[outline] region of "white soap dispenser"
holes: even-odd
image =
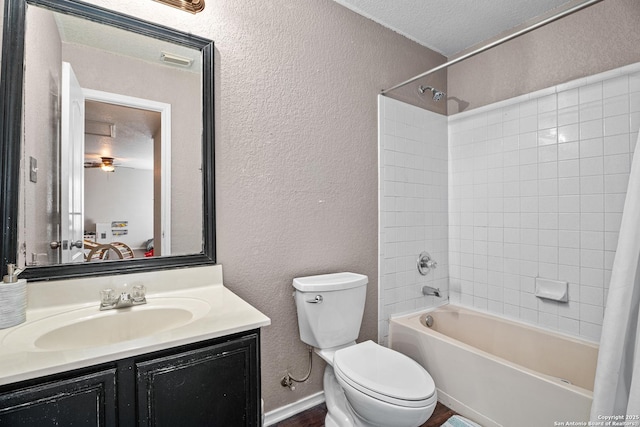
[[[26,279],[18,279],[18,275],[23,271],[12,264],[7,264],[7,273],[0,284],[0,329],[8,328],[19,324],[25,322],[26,318],[27,292]]]

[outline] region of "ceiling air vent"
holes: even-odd
[[[85,134],[92,135],[115,138],[116,134],[116,125],[112,123],[90,120],[85,120]]]

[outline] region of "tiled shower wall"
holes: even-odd
[[[457,115],[449,118],[449,248],[451,301],[505,315],[594,340],[599,340],[608,285],[616,246],[632,156],[640,124],[640,68],[637,64]],[[548,302],[534,297],[534,280],[537,276],[569,282],[569,303]]]
[[[446,299],[422,295],[421,288],[425,285],[439,287],[445,298],[448,292],[447,137],[447,117],[428,111],[379,95],[379,285],[379,342],[387,344],[389,315],[413,311],[437,305]],[[438,263],[438,267],[426,276],[421,276],[417,270],[417,258],[421,251],[427,251]]]

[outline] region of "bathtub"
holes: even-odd
[[[438,392],[438,400],[460,414],[474,420],[484,426],[525,427],[539,427],[565,425],[569,422],[588,422],[591,404],[598,348],[596,344],[454,305],[445,305],[428,312],[391,319],[389,335],[390,347],[418,361],[432,376]],[[433,323],[431,329],[420,322],[428,315],[432,315]]]

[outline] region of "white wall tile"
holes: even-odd
[[[622,193],[626,194],[626,190],[628,185],[629,173],[625,173],[621,174],[613,174],[604,176],[605,186],[605,193]]]
[[[574,106],[579,104],[579,88],[574,89],[562,91],[557,94],[558,109]]]
[[[576,159],[566,160],[558,161],[558,177],[561,178],[572,177],[576,177],[580,176],[580,160]]]
[[[608,136],[604,138],[604,154],[606,155],[621,154],[630,152],[630,134],[621,134],[620,135]]]
[[[596,119],[598,120],[593,120],[582,122],[580,122],[579,130],[581,139],[586,139],[602,137],[603,135],[603,119]]]
[[[585,304],[581,303],[580,306],[580,321],[587,322],[595,324],[602,324],[603,314],[603,307],[589,304]]]
[[[434,297],[421,296],[422,285],[438,286],[446,296],[449,288],[448,181],[447,153],[448,142],[446,117],[420,109],[386,97],[380,97],[383,126],[379,136],[380,177],[379,250],[381,256],[379,266],[379,342],[387,342],[389,316],[435,305],[439,300]],[[452,135],[451,145],[462,145],[461,155],[469,153],[468,145],[473,147],[472,156],[486,156],[486,132],[471,132],[472,128],[461,123],[451,129]],[[420,276],[414,264],[419,252],[428,250],[438,263],[438,269],[426,276]]]
[[[618,77],[603,81],[603,95],[606,102],[607,98],[615,97],[629,93],[629,76],[624,75],[619,77]]]
[[[579,171],[581,176],[598,175],[603,175],[604,165],[602,156],[597,157],[580,158]]]
[[[623,95],[617,96],[605,99],[603,105],[603,116],[606,117],[628,114],[630,111],[630,98],[628,92]]]
[[[604,173],[608,175],[615,174],[628,174],[630,170],[630,156],[628,153],[604,156]]]
[[[583,86],[579,88],[579,100],[580,104],[584,104],[589,102],[602,100],[602,86],[603,86],[601,82],[593,84],[587,86]]]
[[[580,156],[584,158],[589,157],[595,157],[603,155],[603,138],[595,138],[593,139],[582,139],[579,144]]]
[[[380,144],[380,266],[379,337],[382,343],[388,338],[388,315],[434,305],[438,300],[420,295],[421,284],[430,283],[447,289],[451,301],[502,314],[594,340],[599,339],[609,277],[617,242],[631,159],[640,125],[640,72],[629,76],[616,73],[595,79],[587,78],[559,86],[534,98],[527,96],[449,120],[448,131],[446,118],[387,98],[381,97]],[[569,281],[569,302],[564,304],[540,302],[533,294],[536,275]],[[428,250],[439,257],[439,270],[424,278],[415,271],[415,258],[420,250]]]
[[[580,322],[577,320],[564,317],[558,317],[558,327],[559,331],[572,335],[580,335]]]
[[[556,144],[551,145],[546,145],[538,147],[538,162],[554,162],[558,160],[558,148]]]
[[[604,118],[604,136],[610,136],[622,134],[628,134],[630,130],[629,128],[630,122],[628,114],[623,114]]]
[[[594,102],[585,103],[583,104],[581,103],[579,108],[580,120],[582,122],[588,122],[593,121],[597,119],[602,119],[604,115],[603,112],[603,106],[601,101],[596,101]]]
[[[574,136],[577,140],[578,136],[577,130],[580,128],[576,125],[579,123],[579,107],[576,105],[569,107],[558,110],[558,116],[557,123],[558,121],[559,130],[558,134],[564,133],[563,130],[569,132],[568,135]],[[568,139],[563,141],[563,142],[572,140],[573,139]],[[567,127],[573,125],[570,129]]]
[[[599,341],[602,330],[602,326],[584,321],[580,321],[580,335],[585,338],[590,339],[594,341]]]
[[[461,286],[458,301],[590,339],[599,339],[608,281],[617,243],[632,154],[640,122],[640,72],[629,76],[616,73],[597,79],[588,78],[557,87],[557,93],[513,103],[505,107],[484,107],[482,114],[491,118],[491,126],[475,119],[472,113],[450,122],[457,128],[464,128],[481,139],[488,135],[501,139],[502,156],[467,150],[450,159],[450,182],[464,184],[460,187],[450,185],[450,206],[457,208],[455,213],[450,212],[450,223],[458,219],[474,224],[478,211],[486,208],[487,234],[472,233],[468,239],[450,247],[451,257],[460,261],[460,269],[450,269],[452,283],[463,275],[467,284]],[[569,303],[552,305],[539,302],[533,295],[531,284],[536,275],[569,281]],[[473,183],[486,177],[486,187],[479,187]],[[450,146],[460,139],[450,137]],[[489,199],[483,203],[477,201],[486,195]],[[498,144],[492,154],[500,153]],[[486,175],[476,173],[489,169]],[[478,189],[486,192],[479,196]]]
[[[594,175],[592,176],[584,176],[580,177],[580,194],[584,195],[597,194],[604,194],[604,177],[601,175]]]

